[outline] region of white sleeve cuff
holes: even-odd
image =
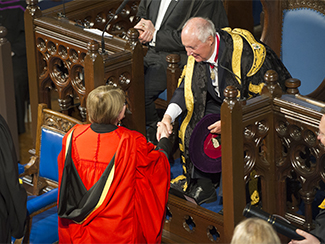
[[[156,40],[156,36],[157,30],[155,30],[153,34],[153,38],[151,42],[150,43],[151,46],[155,46]]]
[[[173,121],[182,113],[182,109],[175,103],[170,103],[172,104],[169,104],[166,110],[165,114],[166,114],[170,116],[172,120],[171,122],[175,122]]]

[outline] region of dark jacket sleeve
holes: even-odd
[[[228,21],[226,13],[223,4],[221,0],[178,0],[171,13],[167,16],[165,16],[162,25],[156,35],[156,51],[174,52],[178,52],[185,51],[181,41],[181,34],[182,28],[185,23],[189,18],[194,17],[205,17],[211,19],[214,23],[217,28],[228,26]],[[149,11],[152,1],[148,0],[141,0],[138,9],[137,16],[140,18],[149,19],[155,24],[153,20],[158,13],[150,13]]]
[[[165,137],[164,138],[160,138],[162,139],[158,142],[156,149],[157,150],[158,150],[162,149],[165,154],[167,157],[168,159],[171,155],[172,149],[172,145],[169,139]]]
[[[179,86],[174,92],[171,101],[170,99],[170,103],[176,103],[182,110],[183,112],[186,108],[186,107],[184,95],[184,78],[183,80]]]
[[[27,195],[25,190],[22,185],[19,184],[18,177],[18,163],[13,142],[9,129],[4,119],[0,114],[0,207],[0,222],[2,230],[1,229],[0,234],[6,233],[10,238],[10,235],[16,238],[20,238],[24,235],[24,231],[26,216],[26,207]],[[1,234],[0,239],[4,237]],[[1,243],[4,240],[0,240]]]
[[[146,13],[147,13],[146,9],[148,5],[147,0],[141,0],[138,7],[137,16],[138,17],[141,19],[141,18],[148,19],[148,17]]]
[[[178,17],[178,28],[166,28],[162,28],[157,32],[156,43],[156,51],[177,51],[184,50],[181,40],[181,34],[182,28],[185,23],[189,18],[194,17],[202,17],[209,18],[214,24],[216,28],[220,28],[228,26],[228,21],[227,17],[222,1],[218,0],[198,0],[190,1],[186,0],[179,3],[175,8],[172,13],[175,17],[175,22]],[[185,16],[183,14],[186,9],[188,10]],[[171,17],[168,18],[173,21]]]

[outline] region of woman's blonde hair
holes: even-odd
[[[279,244],[281,243],[279,238],[277,234],[273,228],[272,225],[261,219],[257,218],[248,218],[243,221],[236,226],[231,242],[231,244],[243,244],[241,243],[250,244]]]
[[[123,108],[125,101],[125,95],[124,91],[117,87],[110,85],[103,85],[105,86],[100,86],[91,91],[88,95],[86,104],[87,112],[90,122],[94,123],[103,124],[114,124],[117,120],[119,115]]]

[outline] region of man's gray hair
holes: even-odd
[[[188,23],[190,21],[194,18],[197,18],[205,21],[197,22],[196,25],[195,24],[197,38],[202,42],[205,43],[207,40],[209,36],[211,36],[215,38],[216,32],[215,26],[213,22],[210,19],[201,17],[193,17],[189,19],[188,19],[184,25],[183,28],[184,30],[184,28]]]

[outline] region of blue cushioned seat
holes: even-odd
[[[167,101],[167,89],[165,90],[161,93],[159,94],[158,98],[163,99],[161,100]]]
[[[62,147],[62,141],[64,134],[42,126],[41,131],[40,148],[39,171],[39,176],[45,178],[58,182],[58,168],[57,159]],[[57,206],[56,206],[32,217],[32,227],[29,236],[29,243],[54,243],[58,241],[58,223]],[[58,187],[39,196],[33,196],[28,199],[27,206],[28,215],[33,215],[37,211],[47,206],[57,202]]]
[[[36,244],[43,243],[41,244],[48,243],[54,243],[58,241],[59,240],[58,233],[58,221],[57,208],[56,206],[44,212],[33,217],[33,222],[32,227],[30,234],[30,243]]]
[[[61,150],[62,146],[62,140],[64,136],[64,134],[52,130],[45,127],[42,127],[41,137],[40,158],[39,175],[42,177],[47,178],[53,180],[57,182],[58,180],[58,171],[57,158]]]
[[[28,215],[27,226],[25,235],[23,239],[24,243],[53,243],[58,242],[58,217],[57,212],[58,182],[58,166],[57,159],[62,147],[62,140],[65,134],[76,124],[82,124],[82,122],[64,114],[47,108],[46,104],[39,104],[38,109],[37,129],[36,138],[36,146],[35,155],[29,164],[34,163],[30,168],[35,168],[32,172],[33,175],[31,183],[32,189],[32,196],[29,196],[27,203],[27,211]]]
[[[30,232],[30,243],[53,243],[58,241],[58,224],[57,205],[39,214],[34,216],[32,222],[32,228]],[[58,190],[57,188],[39,196],[28,196],[27,209],[29,215],[30,215],[39,210],[57,201]]]
[[[313,9],[302,8],[298,8],[300,9],[284,10],[283,15],[282,40],[281,55],[281,59],[293,77],[301,80],[301,85],[299,88],[300,94],[306,95],[314,91],[318,87],[325,77],[325,71],[324,67],[325,61],[325,49],[323,46],[325,42],[325,15]]]

